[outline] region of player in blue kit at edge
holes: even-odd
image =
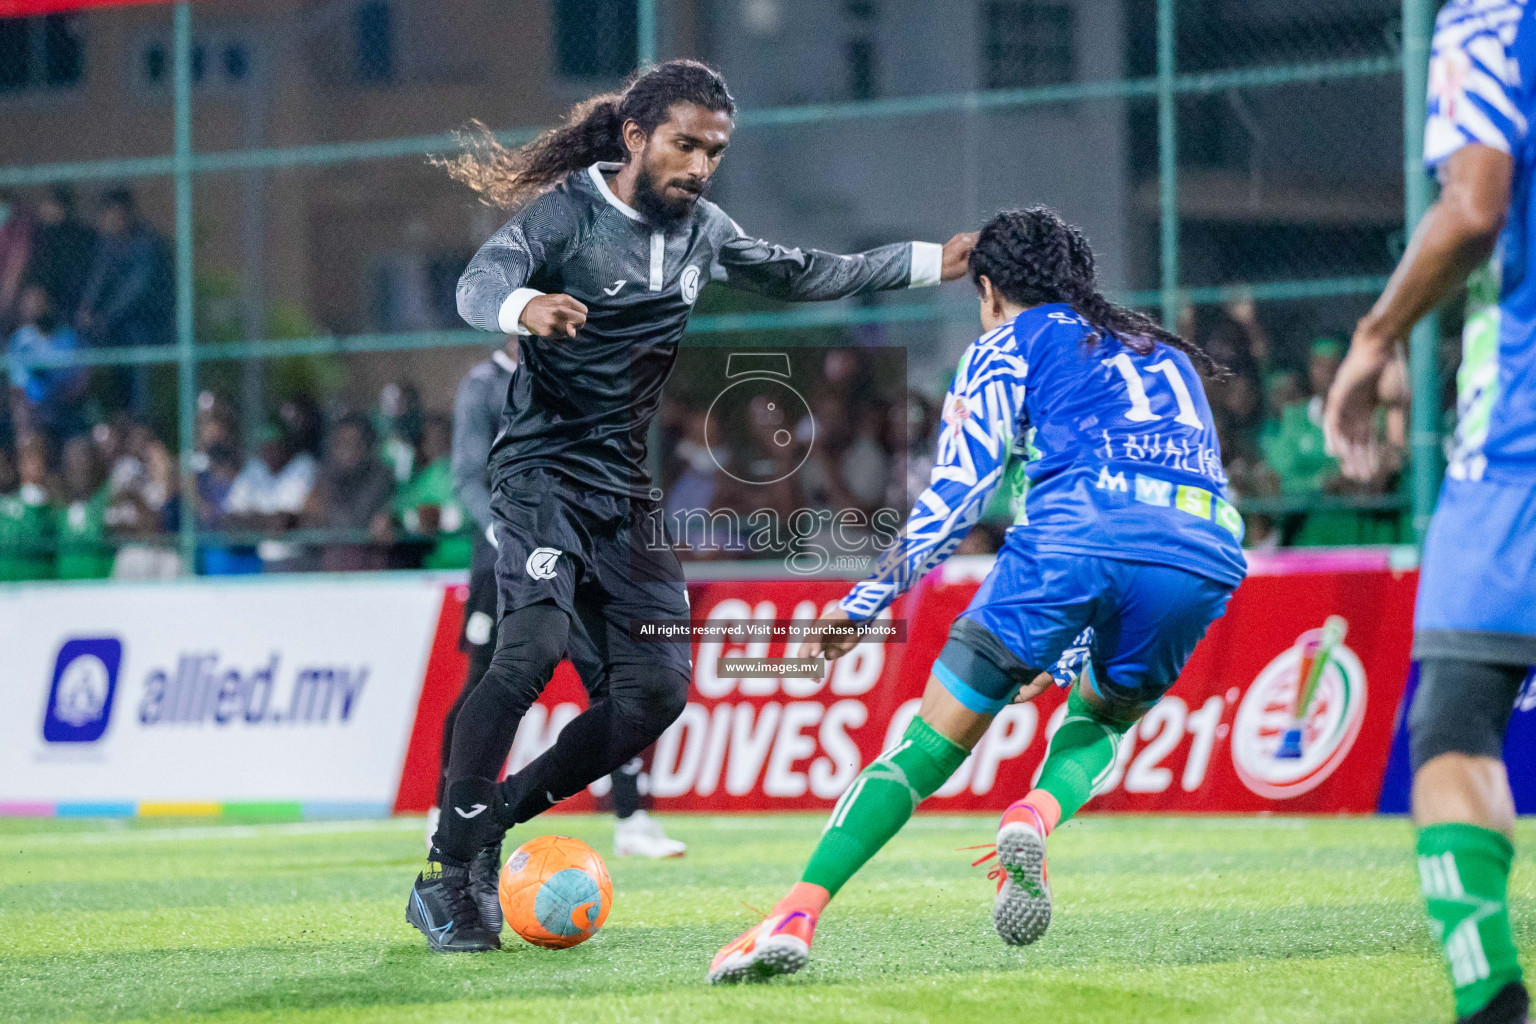
[[[763,921],[721,950],[708,970],[711,983],[761,980],[804,967],[817,918],[835,893],[954,772],[1006,704],[1031,700],[1055,681],[1070,687],[1067,716],[1053,737],[1036,788],[1005,811],[998,834],[999,881],[993,911],[995,929],[1008,944],[1027,945],[1045,933],[1051,906],[1045,867],[1045,838],[1081,807],[1109,774],[1120,738],[1162,697],[1246,573],[1240,516],[1227,500],[1218,440],[1197,370],[1220,372],[1202,351],[1143,316],[1109,303],[1096,289],[1093,254],[1082,234],[1046,208],[1000,213],[982,228],[969,262],[986,333],[966,350],[945,401],[936,465],[898,540],[839,604],[843,618],[866,623],[959,545],[1007,473],[1024,486],[1018,518],[973,602],[955,623],[934,667],[917,715],[898,743],[866,766],[835,807],[800,881]],[[854,646],[855,637],[825,631],[818,639],[820,654],[833,660]]]
[[[1464,334],[1455,443],[1422,555],[1411,656],[1420,663],[1419,682],[1408,714],[1412,801],[1421,887],[1432,932],[1447,961],[1458,1018],[1467,1024],[1518,1024],[1527,1020],[1529,1001],[1511,931],[1507,896],[1515,811],[1502,754],[1504,735],[1522,682],[1536,659],[1536,279],[1531,275],[1536,254],[1536,142],[1529,123],[1536,109],[1536,6],[1523,0],[1451,0],[1437,16],[1430,66],[1424,160],[1440,179],[1443,193],[1422,219],[1381,297],[1358,325],[1325,407],[1324,430],[1345,474],[1368,479],[1377,468],[1376,406],[1412,327],[1497,250],[1492,267],[1500,288],[1497,305],[1469,320]]]

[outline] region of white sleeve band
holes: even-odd
[[[915,241],[912,246],[910,279],[908,287],[915,288],[941,284],[943,257],[943,245],[935,243]]]
[[[519,322],[525,308],[531,300],[544,294],[538,290],[527,288],[520,288],[511,292],[500,308],[498,316],[498,325],[504,334],[514,334],[522,336],[530,336],[531,332]]]

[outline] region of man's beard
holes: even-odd
[[[649,221],[667,231],[678,227],[690,218],[698,200],[707,192],[707,182],[697,195],[675,200],[666,198],[655,186],[655,182],[648,169],[642,166],[637,176],[634,197],[635,208]]]

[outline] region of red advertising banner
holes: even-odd
[[[1089,808],[1127,811],[1365,813],[1375,810],[1407,669],[1416,575],[1377,567],[1251,575],[1201,644],[1175,687],[1126,737],[1116,766]],[[954,560],[899,601],[889,614],[908,625],[905,643],[861,643],[823,678],[733,677],[722,673],[721,659],[794,657],[784,641],[696,642],[691,700],[677,723],[658,741],[649,771],[649,790],[659,810],[752,811],[828,808],[867,763],[906,729],[951,624],[976,592],[987,560]],[[1052,690],[1032,704],[1007,707],[961,769],[923,808],[936,811],[999,810],[1029,789],[1064,710],[1064,691]],[[696,621],[812,619],[846,592],[843,582],[790,581],[702,583],[689,588]],[[542,751],[586,702],[578,680],[567,664],[520,728],[507,767],[515,771]],[[463,677],[463,656],[443,651],[449,622],[456,636],[458,597],[450,587],[422,705],[445,709]],[[430,804],[436,740],[419,720],[397,810],[420,810]],[[1331,615],[1341,617],[1347,632],[1326,657],[1315,657],[1320,630]],[[562,809],[590,809],[591,793],[564,803]]]
[[[0,0],[0,18],[8,18],[40,15],[92,8],[162,3],[166,0]]]

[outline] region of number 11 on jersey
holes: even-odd
[[[1145,422],[1163,419],[1161,415],[1152,411],[1149,396],[1140,374],[1127,353],[1122,352],[1109,359],[1101,360],[1103,365],[1112,367],[1118,371],[1127,385],[1131,408],[1125,415],[1131,422]],[[1174,418],[1176,422],[1199,429],[1203,427],[1188,387],[1175,364],[1165,359],[1147,366],[1148,371],[1162,374],[1167,380],[1176,400],[1179,411]]]

